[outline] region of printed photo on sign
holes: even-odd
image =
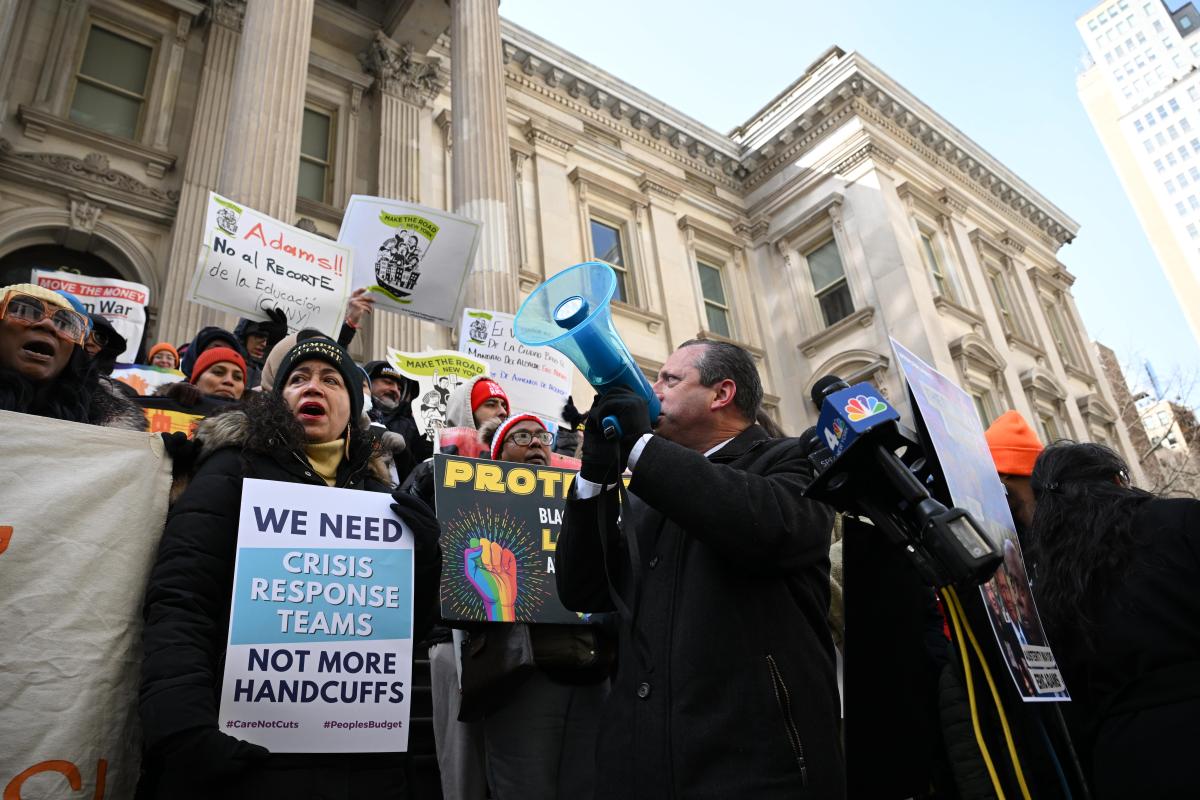
[[[340,329],[349,295],[352,265],[349,249],[319,235],[307,232],[210,192],[199,262],[189,299],[207,306],[254,320],[267,320],[267,310],[281,309],[286,316],[289,332],[311,327],[335,337]]]
[[[337,241],[352,250],[354,266],[353,288],[367,288],[377,299],[377,308],[402,313],[447,326],[452,325],[464,291],[466,276],[472,266],[480,229],[478,222],[440,210],[383,198],[355,194],[349,201]]]
[[[488,373],[488,365],[479,360],[455,351],[429,351],[422,353],[405,353],[388,348],[387,362],[401,374],[416,381],[418,385],[418,392],[411,404],[412,413],[420,433],[429,441],[435,441],[439,431],[446,426],[446,416],[450,394],[462,383]]]
[[[577,624],[589,616],[566,609],[558,599],[555,581],[555,552],[567,494],[575,473],[571,470],[435,454],[435,500],[442,531],[443,570],[440,590],[442,617],[446,620]]]
[[[1067,701],[1069,697],[1037,612],[1011,513],[984,436],[982,424],[970,395],[894,340],[892,345],[945,478],[953,504],[972,513],[1004,558],[995,575],[979,589],[999,648],[1015,685],[1025,701]]]
[[[413,535],[391,509],[389,494],[247,479],[243,488],[230,623],[219,719],[221,730],[275,752],[313,753],[398,752],[407,751],[411,693],[413,613]]]
[[[508,395],[511,408],[534,413],[546,420],[560,421],[563,408],[570,394],[574,367],[566,356],[549,347],[528,347],[517,340],[513,334],[513,315],[494,311],[468,308],[463,311],[459,339],[459,350],[488,364],[490,376],[501,384]]]
[[[142,339],[146,321],[146,308],[150,299],[150,289],[142,284],[123,280],[85,276],[64,272],[56,272],[34,269],[32,283],[54,291],[62,290],[73,294],[83,305],[89,314],[98,314],[108,320],[116,331],[126,342],[126,349],[115,359],[119,362],[128,363],[135,361]]]
[[[186,381],[186,376],[178,370],[157,367],[146,365],[134,365],[114,368],[111,374],[112,378],[120,381],[131,388],[139,395],[143,396],[152,395],[159,387],[177,382]]]

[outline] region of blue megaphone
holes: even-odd
[[[514,320],[514,334],[521,343],[529,347],[549,346],[566,355],[600,393],[615,386],[626,386],[646,400],[652,426],[660,415],[660,403],[649,382],[636,364],[612,323],[609,306],[618,282],[613,268],[604,262],[589,261],[568,268],[541,283],[521,305]],[[603,419],[601,425],[606,438],[616,438],[623,434],[615,417],[609,416]]]

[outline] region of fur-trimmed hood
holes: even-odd
[[[106,427],[143,432],[147,431],[148,427],[147,419],[141,407],[127,397],[113,383],[113,379],[101,377],[94,395],[93,408],[99,415],[96,424]]]

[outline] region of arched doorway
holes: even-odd
[[[86,276],[121,279],[125,277],[112,265],[94,253],[83,252],[52,244],[26,246],[0,258],[0,286],[30,282],[33,269],[70,272]]]

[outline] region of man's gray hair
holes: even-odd
[[[731,343],[706,339],[690,339],[679,347],[703,347],[703,352],[696,364],[702,385],[709,386],[726,379],[732,380],[737,388],[734,399],[734,404],[746,421],[753,423],[757,418],[763,398],[763,390],[760,376],[750,353],[741,347]]]

